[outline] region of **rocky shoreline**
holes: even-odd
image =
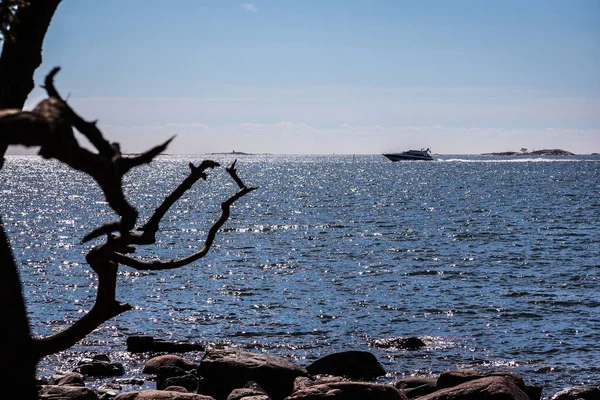
[[[520,152],[513,151],[505,152],[482,153],[481,155],[502,156],[571,156],[575,155],[575,154],[565,150],[559,149],[543,149],[541,150],[537,150],[529,152],[524,151]]]
[[[520,375],[505,371],[454,370],[445,372],[435,377],[412,377],[387,384],[375,382],[377,378],[385,376],[386,371],[372,353],[364,351],[347,351],[330,354],[304,367],[278,355],[227,349],[206,350],[198,365],[179,354],[201,350],[201,344],[167,342],[144,336],[128,338],[128,352],[149,354],[140,376],[124,378],[125,372],[123,365],[111,361],[107,355],[99,354],[80,361],[72,371],[60,371],[48,378],[39,380],[40,399],[99,400],[186,400],[299,400],[342,399],[405,400],[409,399],[430,400],[539,400],[543,398],[555,400],[600,399],[600,386],[575,386],[556,393],[544,393],[543,387],[527,384]],[[399,338],[399,343],[410,349],[422,343],[419,338]],[[102,379],[104,384],[92,389],[86,382]],[[156,389],[144,389],[149,383]],[[155,349],[161,349],[163,354],[157,355]]]

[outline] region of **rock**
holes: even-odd
[[[309,387],[321,384],[335,383],[340,382],[349,382],[350,380],[346,378],[342,377],[334,376],[320,376],[318,379],[314,380],[309,377],[297,377],[294,382],[294,392],[305,389]]]
[[[199,378],[196,376],[189,373],[181,376],[176,376],[165,379],[164,382],[165,388],[171,386],[176,386],[185,388],[189,392],[196,393],[199,387]],[[158,382],[157,387],[158,389]]]
[[[185,387],[179,386],[169,386],[165,388],[164,391],[171,391],[185,393],[189,393],[189,392]]]
[[[226,399],[230,392],[235,389],[244,387],[247,382],[253,381],[262,387],[269,396],[276,400],[283,399],[292,392],[295,378],[299,376],[308,376],[307,370],[284,358],[272,355],[230,350],[213,350],[206,353],[198,368],[198,375],[203,378],[198,392],[210,395],[219,400]]]
[[[362,400],[366,399],[373,400],[408,400],[405,395],[392,386],[374,383],[356,382],[334,382],[325,384],[318,384],[296,391],[284,400],[332,400],[336,399],[343,400]]]
[[[115,379],[115,381],[117,384],[128,385],[142,385],[146,382],[142,379],[134,378],[118,378],[120,379]]]
[[[178,367],[167,366],[165,367],[160,367],[156,372],[156,386],[157,390],[162,390],[168,386],[170,386],[166,382],[166,380],[171,378],[184,376],[188,374],[189,372]]]
[[[95,392],[89,388],[83,387],[63,385],[64,386],[52,385],[45,385],[47,386],[42,386],[39,392],[39,399],[42,400],[99,400],[99,399]]]
[[[509,379],[523,391],[525,391],[525,384],[521,376],[510,372],[498,371],[460,370],[454,370],[450,371],[446,371],[440,375],[437,381],[437,389],[443,389],[459,385],[466,382],[487,377],[500,376]]]
[[[378,339],[370,342],[371,346],[379,348],[393,348],[411,350],[417,350],[427,345],[421,340],[417,337],[394,337],[392,338],[382,339]]]
[[[600,400],[600,388],[592,386],[576,386],[574,387],[566,388],[553,395],[550,400]]]
[[[122,389],[121,385],[114,383],[107,383],[97,388],[97,392],[102,395],[108,397],[112,397],[110,398],[117,396]]]
[[[120,363],[112,363],[104,361],[93,360],[92,362],[83,362],[78,365],[75,369],[75,371],[87,376],[103,377],[114,376],[120,376],[124,375],[124,366]]]
[[[468,381],[453,387],[445,388],[424,396],[417,398],[420,400],[530,400],[528,396],[515,384],[513,379],[502,376],[491,376],[487,377]]]
[[[176,355],[169,354],[167,355],[163,355],[152,358],[146,362],[142,372],[148,374],[156,374],[159,368],[168,367],[176,367],[186,371],[196,370],[197,365],[181,357]]]
[[[145,391],[139,391],[122,393],[116,396],[114,400],[215,400],[214,398],[198,394],[188,393],[176,391],[143,390]]]
[[[386,374],[384,369],[373,354],[365,351],[347,351],[328,355],[310,364],[306,369],[312,375],[324,374],[349,377],[350,379],[367,380],[371,380]]]
[[[78,386],[83,387],[85,386],[84,377],[82,374],[75,372],[60,372],[60,373],[53,375],[50,379],[48,383],[50,385],[57,385],[62,386],[66,385],[71,386]]]
[[[227,398],[227,400],[272,400],[261,387],[255,382],[250,382],[243,388],[234,389]]]
[[[399,390],[403,391],[406,396],[410,399],[432,393],[437,390],[437,378],[425,377],[411,377],[398,381],[394,386]]]
[[[205,347],[203,344],[183,341],[168,342],[160,339],[156,339],[151,336],[129,336],[126,341],[127,345],[127,351],[135,353],[146,352],[156,352],[179,353],[194,351],[204,351]]]

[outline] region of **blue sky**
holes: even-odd
[[[174,153],[199,153],[235,150],[262,153],[377,153],[429,146],[436,153],[469,153],[558,147],[578,153],[600,152],[600,1],[560,0],[496,1],[382,1],[287,0],[254,2],[182,0],[170,2],[147,0],[105,0],[101,2],[62,0],[44,42],[43,63],[35,76],[38,83],[55,64],[63,68],[56,81],[58,88],[84,117],[98,120],[108,138],[121,142],[125,151],[137,152],[174,134],[179,135],[168,151]],[[45,95],[37,88],[27,101],[30,108]]]

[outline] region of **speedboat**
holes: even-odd
[[[404,152],[398,153],[394,153],[382,154],[387,158],[392,161],[409,160],[418,160],[431,161],[435,159],[431,155],[429,147],[428,149],[414,150],[409,150]]]

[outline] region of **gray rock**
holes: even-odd
[[[385,370],[372,353],[364,351],[345,351],[328,355],[310,364],[306,369],[312,375],[324,374],[347,377],[351,379],[362,380],[372,380],[380,376],[385,375]]]

